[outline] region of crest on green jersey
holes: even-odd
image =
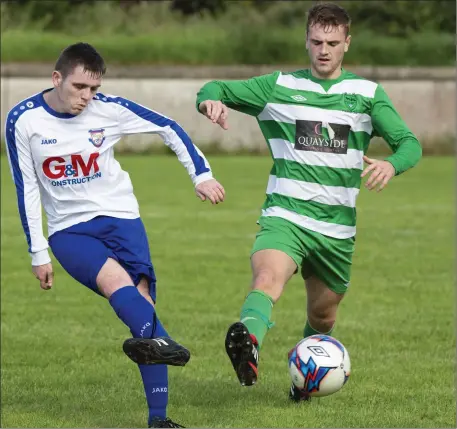
[[[355,94],[353,94],[345,93],[343,97],[344,103],[347,108],[352,112],[356,110],[357,106],[357,98]]]

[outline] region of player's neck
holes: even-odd
[[[43,97],[45,101],[51,109],[59,113],[67,113],[64,108],[63,104],[61,103],[59,98],[54,88],[53,90],[48,91],[43,94]]]
[[[341,65],[334,70],[331,74],[324,75],[320,73],[311,65],[311,73],[314,78],[321,80],[335,80],[339,78],[341,76],[342,72],[342,67]]]

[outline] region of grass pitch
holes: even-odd
[[[362,189],[358,203],[358,232],[350,290],[341,305],[334,335],[349,349],[353,370],[348,384],[337,394],[298,406],[288,402],[287,351],[301,338],[306,306],[303,283],[297,275],[290,283],[272,313],[276,325],[268,334],[261,352],[259,384],[252,388],[240,388],[222,345],[228,325],[237,318],[250,281],[249,254],[257,229],[255,224],[263,198],[271,160],[265,157],[209,157],[214,171],[227,190],[227,201],[215,207],[197,200],[185,171],[174,157],[137,156],[119,158],[125,169],[130,171],[149,237],[153,261],[158,277],[158,314],[173,337],[189,347],[193,355],[186,368],[170,368],[170,417],[188,427],[431,427],[456,427],[454,372],[455,358],[454,233],[454,158],[424,158],[416,169],[394,179],[384,192],[377,194]],[[145,427],[146,406],[138,368],[122,354],[121,344],[130,332],[117,318],[108,303],[71,279],[55,262],[55,285],[52,291],[42,291],[30,271],[30,262],[18,216],[14,191],[5,156],[2,160],[1,263],[2,427]]]

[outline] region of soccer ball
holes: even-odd
[[[293,384],[303,392],[308,395],[317,397],[330,395],[340,390],[347,381],[350,374],[350,360],[349,355],[346,349],[339,341],[332,337],[327,335],[314,335],[301,340],[289,353],[289,371]]]

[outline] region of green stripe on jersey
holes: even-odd
[[[356,225],[356,209],[348,207],[327,205],[313,201],[305,201],[290,197],[288,197],[274,193],[268,195],[262,208],[266,209],[270,207],[281,207],[304,216],[306,216],[321,221],[339,225],[354,226]]]
[[[320,166],[304,165],[298,162],[281,159],[276,159],[274,173],[277,177],[298,180],[312,183],[316,183],[327,186],[340,186],[348,188],[360,188],[361,180],[361,171],[357,169],[332,168]]]

